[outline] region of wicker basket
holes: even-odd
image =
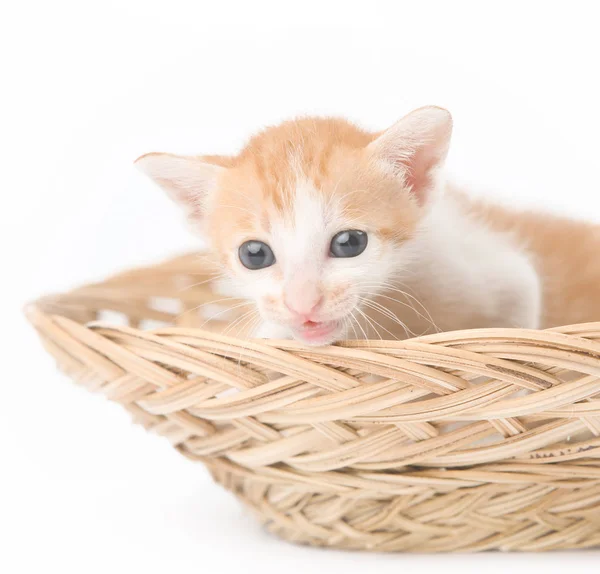
[[[60,368],[80,384],[122,404],[137,422],[167,438],[184,456],[205,463],[215,479],[252,509],[271,532],[293,542],[347,549],[432,552],[500,549],[532,551],[600,546],[600,322],[545,331],[494,329],[446,333],[404,341],[350,341],[332,347],[307,348],[291,341],[255,341],[198,328],[206,321],[198,310],[219,303],[199,255],[187,255],[150,268],[135,270],[61,296],[47,297],[26,308],[28,317]],[[115,312],[123,325],[105,323],[106,311]],[[224,329],[233,320],[219,321],[218,312],[210,325]]]

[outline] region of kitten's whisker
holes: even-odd
[[[392,336],[393,339],[398,340],[398,337],[393,333],[387,329],[372,317],[370,318],[363,312],[360,309],[359,311],[368,321],[372,321],[382,329]],[[407,338],[409,338],[408,329],[401,321],[398,320],[396,321],[404,330]],[[368,302],[363,301],[364,305]],[[372,309],[377,310],[376,308],[372,307]]]
[[[360,285],[361,288],[368,287],[382,288],[384,291],[388,291],[398,293],[408,298],[409,300],[404,302],[380,292],[375,293],[369,292],[366,294],[375,297],[381,297],[398,303],[409,308],[417,315],[429,323],[435,328],[437,332],[441,332],[441,330],[436,324],[426,307],[414,296],[388,283],[383,282],[377,285]],[[414,307],[410,300],[414,301],[421,307],[426,314],[426,316]]]
[[[209,322],[213,320],[217,317],[225,313],[244,306],[253,304],[253,302],[252,301],[248,301],[228,308],[221,311],[212,316],[202,323],[198,328],[200,328],[200,329]]]
[[[250,340],[252,338],[250,334],[243,339],[247,342],[241,347],[238,357],[237,366],[238,364],[238,369],[241,368],[241,363],[243,355],[243,352],[249,348]],[[251,333],[255,326],[260,323],[261,318],[260,315],[256,309],[252,309],[257,312],[255,317],[251,317],[250,322],[250,327],[249,333]]]
[[[224,335],[231,331],[237,324],[240,329],[241,327],[240,323],[245,319],[248,318],[249,314],[252,318],[254,313],[257,313],[256,309],[252,309],[248,311],[247,311],[233,321],[222,334]]]
[[[246,313],[246,315],[250,314],[249,318],[243,323],[249,322],[253,322],[255,318],[256,319],[261,319],[260,314],[256,308],[250,309],[250,313]],[[244,323],[244,328],[246,328],[246,326]],[[241,328],[241,324],[239,327]]]
[[[226,275],[222,274],[221,275],[217,275],[209,278],[203,281],[188,285],[179,289],[180,292],[184,292],[195,287],[205,284],[209,282],[216,281],[225,277],[225,276]]]
[[[414,301],[422,308],[425,313],[430,314],[426,308],[423,304],[415,295],[410,293],[410,287],[398,279],[396,279],[396,284],[389,283],[385,283],[389,290],[398,292]],[[407,290],[398,289],[398,285]]]
[[[395,299],[384,294],[380,295],[384,298],[398,302],[409,306],[418,316],[427,321],[433,326],[436,331],[440,332],[441,330],[437,325],[433,319],[431,315],[425,306],[415,297],[403,291],[398,289],[397,292],[407,297],[410,300],[406,303],[403,303]],[[426,316],[419,312],[410,301],[411,300],[416,302],[426,314]]]
[[[351,315],[354,320],[361,331],[363,335],[364,339],[364,340],[368,340],[369,338],[363,328],[360,324],[360,323],[356,318],[353,311],[351,311]],[[359,311],[360,313],[360,311],[357,306],[354,310]]]
[[[242,358],[243,351],[249,348],[250,343],[250,339],[254,338],[253,336],[253,332],[258,324],[260,323],[261,319],[260,315],[257,312],[256,316],[253,315],[244,321],[243,329],[247,329],[247,335],[243,338],[246,342],[242,346],[238,360],[238,367],[240,366]]]
[[[386,308],[380,305],[373,301],[363,299],[362,304],[381,314],[399,325],[405,332],[406,337],[409,338],[416,335],[411,329],[394,314]]]
[[[401,289],[393,288],[390,290],[395,290],[403,295],[408,298],[409,298],[419,305],[428,316],[435,328],[437,328],[434,321],[426,307],[424,305],[417,297],[410,293]],[[406,289],[410,290],[410,288],[405,284],[399,281],[397,283]]]
[[[382,336],[374,325],[370,318],[359,308],[357,307],[356,309],[364,318],[374,331],[377,336],[378,336],[380,340],[382,340]]]
[[[227,297],[225,298],[218,299],[214,301],[209,301],[192,308],[186,310],[179,314],[175,318],[176,320],[188,313],[196,311],[208,305],[215,305],[221,302],[226,301],[232,301],[232,297]],[[252,303],[250,300],[246,304]],[[237,307],[232,307],[235,308]]]
[[[394,313],[389,309],[381,304],[371,300],[367,300],[362,302],[365,306],[370,308],[402,327],[407,338],[416,337],[418,334],[408,327],[408,325],[403,321]]]
[[[373,298],[368,300],[373,303],[378,305],[382,308],[387,310],[391,313],[391,310],[374,300],[377,297],[382,297],[396,302],[401,305],[410,309],[418,316],[436,328],[436,326],[430,318],[423,315],[416,309],[411,304],[404,302],[398,300],[384,295],[380,293],[375,294],[373,293],[367,293],[367,295],[371,295]]]
[[[344,320],[348,322],[348,324],[352,329],[354,333],[355,340],[358,340],[358,335],[353,323],[354,317],[351,311],[350,316],[350,318]]]
[[[253,339],[257,338],[256,335],[256,331],[260,325],[262,321],[261,315],[257,315],[253,320],[251,320],[248,326],[248,339],[252,338]]]

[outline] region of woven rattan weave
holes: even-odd
[[[476,551],[492,549],[532,551],[600,546],[600,322],[543,331],[496,329],[444,333],[403,341],[349,341],[332,347],[308,348],[294,342],[250,340],[231,328],[237,310],[224,314],[199,255],[187,255],[150,268],[134,270],[63,295],[43,298],[27,308],[27,316],[61,369],[78,383],[123,405],[138,423],[167,438],[185,457],[205,463],[215,479],[253,510],[269,530],[290,541],[320,546],[379,551]],[[206,324],[206,308],[212,308],[214,319]]]

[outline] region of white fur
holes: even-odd
[[[483,223],[474,218],[449,195],[442,194],[432,201],[431,209],[421,223],[414,239],[405,243],[401,249],[400,258],[411,262],[403,279],[419,297],[427,301],[428,311],[434,316],[444,316],[451,307],[464,314],[466,323],[469,315],[475,315],[486,318],[484,326],[497,326],[535,328],[539,327],[541,310],[541,285],[539,276],[526,251],[515,242],[509,234],[495,232]],[[461,324],[454,324],[451,328],[463,328]]]

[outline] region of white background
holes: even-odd
[[[20,314],[21,305],[36,296],[100,278],[128,266],[149,262],[194,246],[175,208],[130,165],[137,156],[151,150],[198,153],[233,153],[255,129],[293,115],[309,113],[340,114],[379,130],[415,107],[432,103],[450,108],[457,126],[448,169],[477,193],[530,207],[556,210],[600,221],[599,151],[600,131],[599,43],[595,2],[317,2],[244,2],[52,1],[3,3],[0,18],[0,89],[2,297],[2,384],[0,388],[0,572],[7,573],[60,571],[66,574],[78,572],[307,572],[478,572],[591,572],[599,554],[428,556],[349,554],[295,547],[268,537],[229,495],[211,483],[204,469],[183,459],[163,441],[132,425],[120,408],[76,388],[58,374]]]

